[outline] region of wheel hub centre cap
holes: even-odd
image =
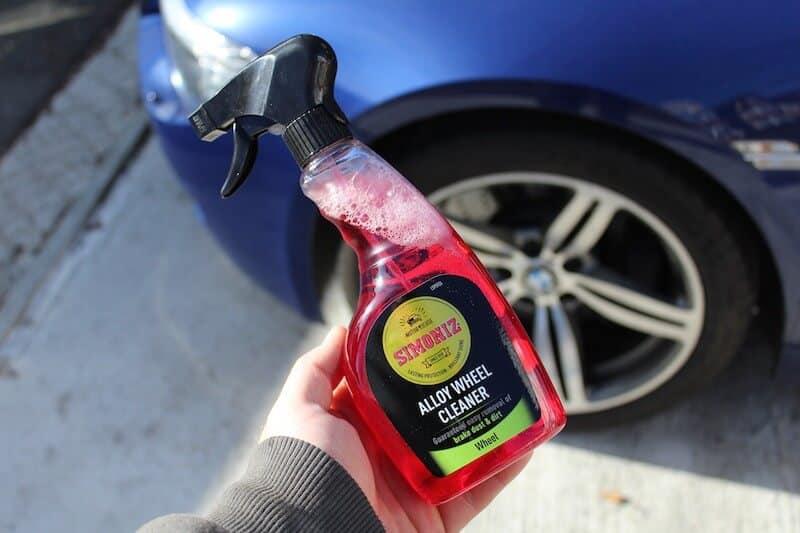
[[[553,273],[545,267],[535,267],[528,272],[527,277],[527,282],[535,294],[540,295],[546,295],[553,294],[556,289],[556,279]]]

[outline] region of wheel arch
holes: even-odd
[[[667,113],[606,92],[570,85],[521,81],[497,80],[446,85],[406,95],[370,109],[353,120],[353,127],[358,135],[391,162],[393,158],[442,135],[451,135],[466,128],[485,130],[498,127],[539,128],[578,128],[585,133],[600,135],[630,145],[681,169],[685,176],[723,205],[728,219],[737,226],[736,233],[745,235],[748,256],[764,258],[760,266],[760,303],[774,313],[772,336],[778,345],[784,337],[787,310],[785,289],[772,243],[757,221],[760,201],[768,201],[766,187],[761,181],[760,175],[727,146],[716,141],[705,132],[672,116]],[[332,250],[329,225],[319,224],[315,232],[315,249],[324,257],[331,258]],[[319,273],[316,281],[318,289],[326,285],[325,273]],[[324,259],[316,264],[331,264]]]

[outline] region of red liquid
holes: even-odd
[[[536,354],[525,330],[488,273],[469,248],[451,228],[446,240],[425,248],[399,246],[338,220],[332,220],[339,228],[345,240],[357,252],[361,277],[361,295],[348,334],[345,376],[356,406],[377,441],[416,491],[428,502],[438,504],[458,496],[509,465],[540,443],[554,436],[565,425],[565,415],[559,399]],[[464,467],[445,477],[437,477],[426,468],[396,430],[376,400],[367,381],[365,349],[367,338],[374,322],[385,307],[397,297],[433,277],[444,273],[459,275],[471,280],[480,288],[511,339],[532,382],[541,411],[541,418],[531,427]]]
[[[552,437],[562,429],[566,420],[562,405],[534,350],[527,333],[489,274],[470,249],[443,218],[411,184],[371,150],[357,141],[346,140],[331,147],[305,168],[301,181],[304,193],[316,203],[325,217],[337,226],[346,242],[357,254],[361,278],[361,293],[348,333],[344,374],[358,412],[380,446],[419,495],[432,504],[442,503],[459,495],[516,461],[537,445]],[[366,347],[371,330],[385,308],[397,298],[432,278],[443,274],[457,275],[471,280],[484,295],[515,348],[535,394],[541,416],[533,425],[449,475],[439,477],[430,472],[402,437],[376,399],[367,380]]]

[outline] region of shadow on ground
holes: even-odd
[[[604,430],[589,432],[567,432],[556,439],[559,444],[694,473],[772,489],[800,493],[799,449],[800,445],[800,387],[788,379],[776,379],[773,375],[774,363],[763,327],[756,325],[733,364],[708,388],[692,396],[680,405],[642,421]]]

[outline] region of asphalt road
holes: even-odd
[[[51,95],[62,86],[74,70],[114,28],[125,9],[132,4],[131,0],[10,0],[4,0],[0,5],[0,72],[2,76],[3,97],[0,102],[0,154],[6,151],[22,129],[26,127],[47,103]]]
[[[238,473],[294,356],[317,341],[325,330],[300,318],[247,280],[218,249],[195,216],[190,200],[174,181],[155,143],[151,141],[119,182],[87,230],[53,272],[23,319],[0,347],[0,531],[126,531],[161,513],[202,511],[227,482]],[[731,532],[800,531],[800,399],[797,385],[778,384],[769,377],[769,356],[756,333],[731,370],[711,389],[676,408],[641,423],[593,434],[566,434],[541,447],[524,473],[470,527],[470,531]]]
[[[0,135],[14,134],[14,146],[0,158],[0,338],[4,335],[8,323],[16,318],[21,303],[26,300],[36,272],[52,268],[53,244],[65,243],[57,235],[72,231],[73,222],[79,224],[113,175],[117,151],[125,151],[126,136],[141,131],[145,119],[139,103],[136,72],[137,14],[130,10],[100,51],[79,67],[67,85],[54,96],[45,110],[31,123],[26,115],[31,105],[41,101],[44,78],[51,81],[67,66],[59,62],[51,67],[43,63],[39,48],[31,48],[25,57],[20,57],[15,48],[4,56],[3,42],[18,42],[17,34],[4,35],[12,26],[21,32],[21,25],[45,24],[33,8],[47,2],[31,2],[28,19],[21,16],[28,11],[14,2],[0,8],[0,79],[3,83],[3,97],[0,101],[0,118],[3,122]],[[75,46],[60,40],[71,40],[58,29],[73,24],[72,19],[56,24],[51,18],[52,25],[46,27],[48,37],[36,43],[40,47],[53,47],[47,53],[57,57]],[[98,29],[92,25],[92,9],[79,10],[77,3],[68,10],[61,15],[84,13],[74,20],[86,22],[77,29],[89,34]],[[104,3],[96,9],[101,11],[108,8]],[[24,125],[26,129],[21,133],[14,130]]]

